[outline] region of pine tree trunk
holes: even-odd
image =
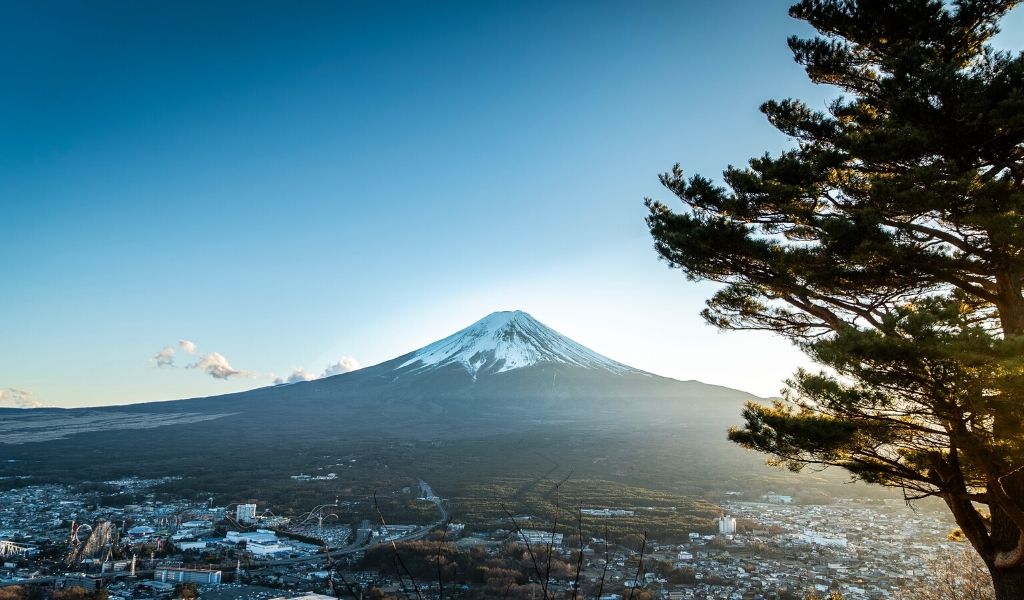
[[[1006,301],[999,306],[1004,338],[1014,338],[1024,335],[1024,301],[1021,297],[1021,279],[1015,272],[1002,278],[1000,282],[1001,292]],[[991,524],[990,539],[996,553],[1013,551],[1021,542],[1022,531],[996,503],[990,503]],[[989,564],[997,600],[1024,600],[1024,561],[1018,560],[1015,567],[1001,569]],[[1018,411],[1004,408],[995,415],[992,429],[995,439],[1009,441],[1017,439],[1024,427],[1024,423]],[[1003,488],[1016,507],[1021,507],[1024,500],[1024,472],[1018,470],[1001,478]],[[1019,455],[1013,454],[1009,460],[1010,465],[1019,465]],[[1010,401],[1016,404],[1021,398],[1014,398]]]
[[[1024,600],[1024,563],[1019,563],[1014,568],[1002,569],[990,566],[994,586],[997,600]],[[1020,538],[1020,530],[997,505],[991,505],[991,541],[996,551],[1008,552],[1016,547]],[[1003,484],[1010,497],[1016,500],[1024,497],[1024,473],[1015,473],[1005,478]]]
[[[992,569],[991,572],[993,582],[995,589],[995,596],[996,600],[1019,600],[1024,599],[1024,567],[1019,567],[1012,569]]]

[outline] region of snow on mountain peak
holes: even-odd
[[[452,364],[461,365],[475,377],[480,371],[497,373],[525,367],[544,362],[560,363],[592,369],[602,369],[616,373],[635,372],[636,370],[596,353],[546,326],[525,312],[517,310],[495,312],[450,336],[417,350],[400,367],[412,366],[417,370],[440,367]]]

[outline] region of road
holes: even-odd
[[[420,480],[421,498],[434,503],[439,512],[440,517],[438,521],[417,530],[408,536],[401,538],[403,540],[416,540],[426,536],[430,531],[447,523],[449,519],[449,514],[442,499],[435,494],[431,487],[427,482]]]

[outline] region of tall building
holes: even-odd
[[[241,523],[252,523],[256,521],[256,504],[239,504],[236,508],[236,520]]]
[[[719,534],[724,535],[731,535],[736,533],[737,526],[735,518],[728,515],[725,515],[717,520]]]

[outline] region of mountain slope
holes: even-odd
[[[414,373],[443,367],[447,365],[460,365],[475,377],[479,373],[498,373],[532,366],[542,363],[551,363],[591,369],[601,369],[615,373],[634,372],[638,371],[601,355],[556,332],[521,310],[493,313],[448,337],[412,352],[398,368],[411,367]]]

